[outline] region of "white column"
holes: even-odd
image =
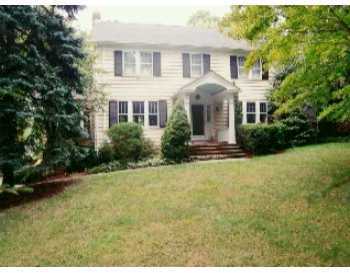
[[[189,94],[185,94],[184,97],[184,106],[188,119],[189,123],[191,124],[190,106],[190,96]]]
[[[133,112],[132,101],[128,101],[128,122],[133,122]]]
[[[229,129],[228,127],[229,132],[228,136],[229,138],[228,142],[231,144],[236,144],[236,140],[235,125],[235,103],[233,94],[229,94],[228,98],[229,110]]]
[[[146,130],[149,126],[149,120],[148,116],[149,114],[149,110],[148,101],[144,101],[144,127]]]
[[[255,104],[256,110],[255,108],[256,112],[256,123],[260,123],[260,101],[256,101]]]
[[[246,124],[247,122],[247,111],[246,107],[247,105],[246,101],[242,101],[242,124]]]

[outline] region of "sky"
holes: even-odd
[[[83,10],[78,13],[78,19],[74,24],[80,31],[90,31],[92,24],[92,16],[93,12],[97,11],[100,13],[102,21],[110,20],[113,21],[117,20],[117,21],[125,23],[140,23],[174,25],[186,25],[188,19],[193,13],[199,10],[206,10],[210,11],[212,15],[218,16],[222,16],[229,11],[229,6],[208,6],[202,5],[204,6],[128,6],[88,6]]]

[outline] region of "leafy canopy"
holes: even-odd
[[[350,6],[233,6],[230,13],[224,16],[220,27],[232,37],[246,38],[252,42],[255,48],[248,57],[246,66],[250,67],[260,58],[266,61],[266,65],[272,67],[282,74],[272,96],[272,101],[277,105],[279,114],[288,112],[306,105],[312,106],[317,111],[319,119],[325,119],[342,122],[350,120]]]

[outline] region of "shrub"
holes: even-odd
[[[299,112],[295,112],[280,121],[285,127],[285,137],[288,142],[288,146],[298,146],[316,142],[317,130],[313,128],[311,123],[303,113]]]
[[[45,165],[40,165],[38,166],[27,166],[15,172],[15,180],[16,184],[27,184],[36,182],[44,179],[49,176],[54,174],[55,173],[53,168]]]
[[[112,161],[108,163],[104,163],[98,166],[92,168],[88,170],[88,173],[91,174],[101,173],[105,172],[109,172],[126,169],[126,166],[118,161]]]
[[[283,149],[286,145],[284,131],[285,133],[285,125],[278,123],[272,124],[248,124],[240,126],[238,130],[238,141],[242,148],[252,153],[257,154],[265,154],[277,151],[278,150]]]
[[[66,171],[71,172],[78,171],[82,171],[88,168],[98,165],[99,162],[97,153],[93,147],[88,147],[76,146],[75,149],[71,150],[71,153],[66,164]]]
[[[141,154],[141,159],[146,159],[150,158],[156,154],[157,152],[157,150],[154,144],[150,139],[146,138],[144,138],[143,141],[143,148]]]
[[[172,114],[166,126],[161,142],[161,147],[162,157],[168,161],[180,162],[188,159],[189,155],[189,142],[191,138],[191,131],[187,116],[185,110],[181,104],[177,103],[174,107]]]
[[[100,147],[100,148],[98,151],[98,161],[101,165],[101,163],[106,163],[110,162],[114,160],[114,154],[113,150],[112,145],[106,142]]]

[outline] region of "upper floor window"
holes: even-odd
[[[243,56],[238,56],[238,77],[241,78],[245,78],[247,77],[247,73],[245,67],[244,68],[246,58]]]
[[[261,79],[261,65],[260,61],[257,61],[252,68],[252,78],[257,79]]]
[[[123,59],[124,61],[124,74],[127,75],[136,75],[137,67],[137,55],[136,51],[124,51]]]
[[[203,61],[202,54],[191,54],[191,76],[193,77],[197,77],[202,75],[203,73]]]
[[[152,76],[153,74],[153,52],[141,51],[129,50],[127,51],[123,51],[123,75],[130,76],[134,76],[138,75],[145,76]],[[160,65],[160,58],[159,60],[159,67]],[[160,72],[160,67],[159,70]]]
[[[142,101],[134,101],[133,104],[133,122],[138,123],[142,125],[144,125],[144,102]]]

